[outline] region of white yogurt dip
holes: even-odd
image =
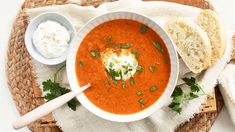
[[[40,54],[46,58],[56,58],[62,56],[67,50],[69,46],[70,36],[70,34],[68,30],[58,22],[47,20],[49,21],[44,22],[40,24],[39,25],[33,35],[33,43],[35,47]]]
[[[134,76],[135,73],[137,69],[138,65],[138,63],[135,57],[129,50],[125,49],[121,49],[120,53],[118,54],[112,49],[107,48],[103,53],[102,51],[101,55],[102,61],[105,66],[106,69],[109,73],[112,72],[115,74],[115,80],[126,80],[133,76]]]

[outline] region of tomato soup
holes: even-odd
[[[166,88],[170,77],[170,69],[171,65],[168,51],[164,43],[157,33],[156,33],[149,27],[139,22],[127,19],[119,19],[106,22],[99,25],[90,31],[82,41],[78,50],[76,58],[76,73],[79,84],[81,86],[91,83],[91,87],[85,91],[85,94],[92,103],[101,109],[108,112],[118,114],[131,114],[139,112],[154,104],[161,96]]]

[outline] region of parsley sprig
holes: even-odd
[[[47,80],[42,83],[43,87],[43,91],[47,93],[46,94],[44,97],[44,98],[46,101],[50,101],[54,99],[71,91],[71,90],[60,86],[60,84],[56,82],[56,81],[58,74],[66,65],[64,65],[58,69],[54,75],[54,80],[52,81],[51,79]],[[74,98],[67,103],[68,107],[75,111],[76,110],[76,106],[80,104],[76,99],[77,98]]]
[[[181,113],[182,109],[182,104],[186,101],[187,101],[197,98],[202,95],[206,95],[211,97],[210,95],[205,93],[204,91],[200,86],[197,81],[194,77],[190,77],[192,78],[184,78],[182,79],[186,84],[187,85],[190,87],[191,91],[188,93],[184,93],[182,89],[178,86],[177,85],[172,95],[171,96],[173,99],[171,103],[167,106],[172,109],[172,110],[178,112],[176,113]]]

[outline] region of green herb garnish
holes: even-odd
[[[94,57],[99,57],[100,55],[101,54],[97,51],[93,50],[91,52],[91,56]]]
[[[134,50],[134,54],[137,59],[140,55],[138,51],[136,50]]]
[[[122,88],[126,88],[126,83],[123,79],[122,82]]]
[[[130,77],[130,85],[134,85],[135,83],[135,81],[133,77]]]
[[[115,77],[119,77],[120,74],[113,69],[109,68],[110,69],[105,71],[108,73],[112,80],[116,80]]]
[[[112,36],[110,35],[108,36],[107,36],[105,40],[105,44],[109,44],[112,39]]]
[[[168,58],[164,58],[164,61],[167,65],[169,63],[169,59]]]
[[[136,94],[138,96],[140,96],[144,94],[140,91],[137,91]]]
[[[155,72],[156,71],[156,67],[154,66],[150,66],[149,69],[151,72]]]
[[[131,44],[127,43],[125,44],[119,44],[118,48],[119,46],[119,49],[128,49],[132,47]]]
[[[139,74],[141,74],[143,72],[143,68],[141,66],[137,66],[137,69],[136,69]]]
[[[82,61],[80,59],[79,63],[79,67],[82,68],[84,65]]]
[[[191,91],[187,93],[183,92],[181,88],[178,86],[177,85],[172,95],[171,96],[173,99],[171,103],[167,106],[178,113],[181,113],[182,109],[182,105],[185,101],[194,99],[199,97],[199,95],[204,95],[211,96],[207,94],[203,91],[203,90],[199,85],[197,81],[194,77],[190,77],[192,78],[183,78],[183,80],[186,84],[186,85],[190,86]],[[202,93],[202,94],[200,93],[201,91]]]
[[[54,99],[71,91],[71,90],[60,86],[60,84],[56,82],[57,76],[57,75],[65,66],[64,64],[62,67],[58,69],[58,70],[54,75],[54,81],[53,81],[50,79],[42,82],[43,87],[43,91],[47,93],[46,94],[44,97],[44,98],[46,101],[50,101]],[[76,106],[80,104],[76,99],[77,98],[74,98],[70,100],[67,104],[69,107],[70,108],[75,111],[76,110]]]
[[[150,92],[153,92],[157,90],[157,87],[156,86],[152,86],[151,88],[150,86]]]
[[[118,81],[117,80],[113,80],[113,83],[116,85],[118,85]]]
[[[154,43],[154,41],[152,42],[155,48],[157,49],[164,55],[166,52],[161,46],[159,42],[155,41]]]
[[[144,104],[141,103],[140,106],[143,110],[145,108]]]
[[[140,33],[146,33],[148,29],[148,26],[144,25],[143,24],[140,28]]]
[[[144,103],[144,100],[143,99],[139,99],[138,102],[142,104]]]

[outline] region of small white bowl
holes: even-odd
[[[43,56],[38,52],[33,43],[32,36],[33,38],[33,34],[37,28],[39,24],[40,24],[48,20],[50,20],[55,21],[59,23],[63,26],[69,31],[70,35],[70,40],[69,45],[70,45],[75,35],[75,30],[71,23],[70,22],[66,17],[62,15],[57,13],[52,12],[50,13],[44,13],[37,16],[30,22],[27,28],[25,35],[25,41],[26,47],[30,55],[36,60],[44,64],[49,65],[54,65],[59,64],[65,61],[67,56],[67,52],[59,57],[55,58],[47,58]]]
[[[91,112],[98,116],[111,121],[122,122],[129,122],[139,120],[149,116],[156,111],[156,110],[161,108],[166,102],[170,97],[176,85],[177,79],[178,79],[179,65],[178,59],[177,52],[171,40],[164,30],[155,22],[149,18],[145,16],[135,13],[123,11],[119,11],[121,12],[114,12],[105,14],[97,17],[91,20],[82,28],[81,29],[76,40],[70,45],[69,52],[67,58],[67,74],[70,85],[72,90],[75,91],[80,88],[76,75],[76,71],[75,67],[76,65],[76,55],[81,42],[82,42],[85,36],[93,29],[97,26],[107,21],[118,19],[129,19],[137,21],[142,23],[150,27],[161,37],[165,44],[168,50],[170,58],[171,65],[171,69],[170,78],[167,86],[164,92],[161,96],[154,104],[140,112],[131,114],[124,115],[116,114],[105,111],[101,109],[95,105],[88,99],[84,93],[79,94],[77,97],[81,104]]]

